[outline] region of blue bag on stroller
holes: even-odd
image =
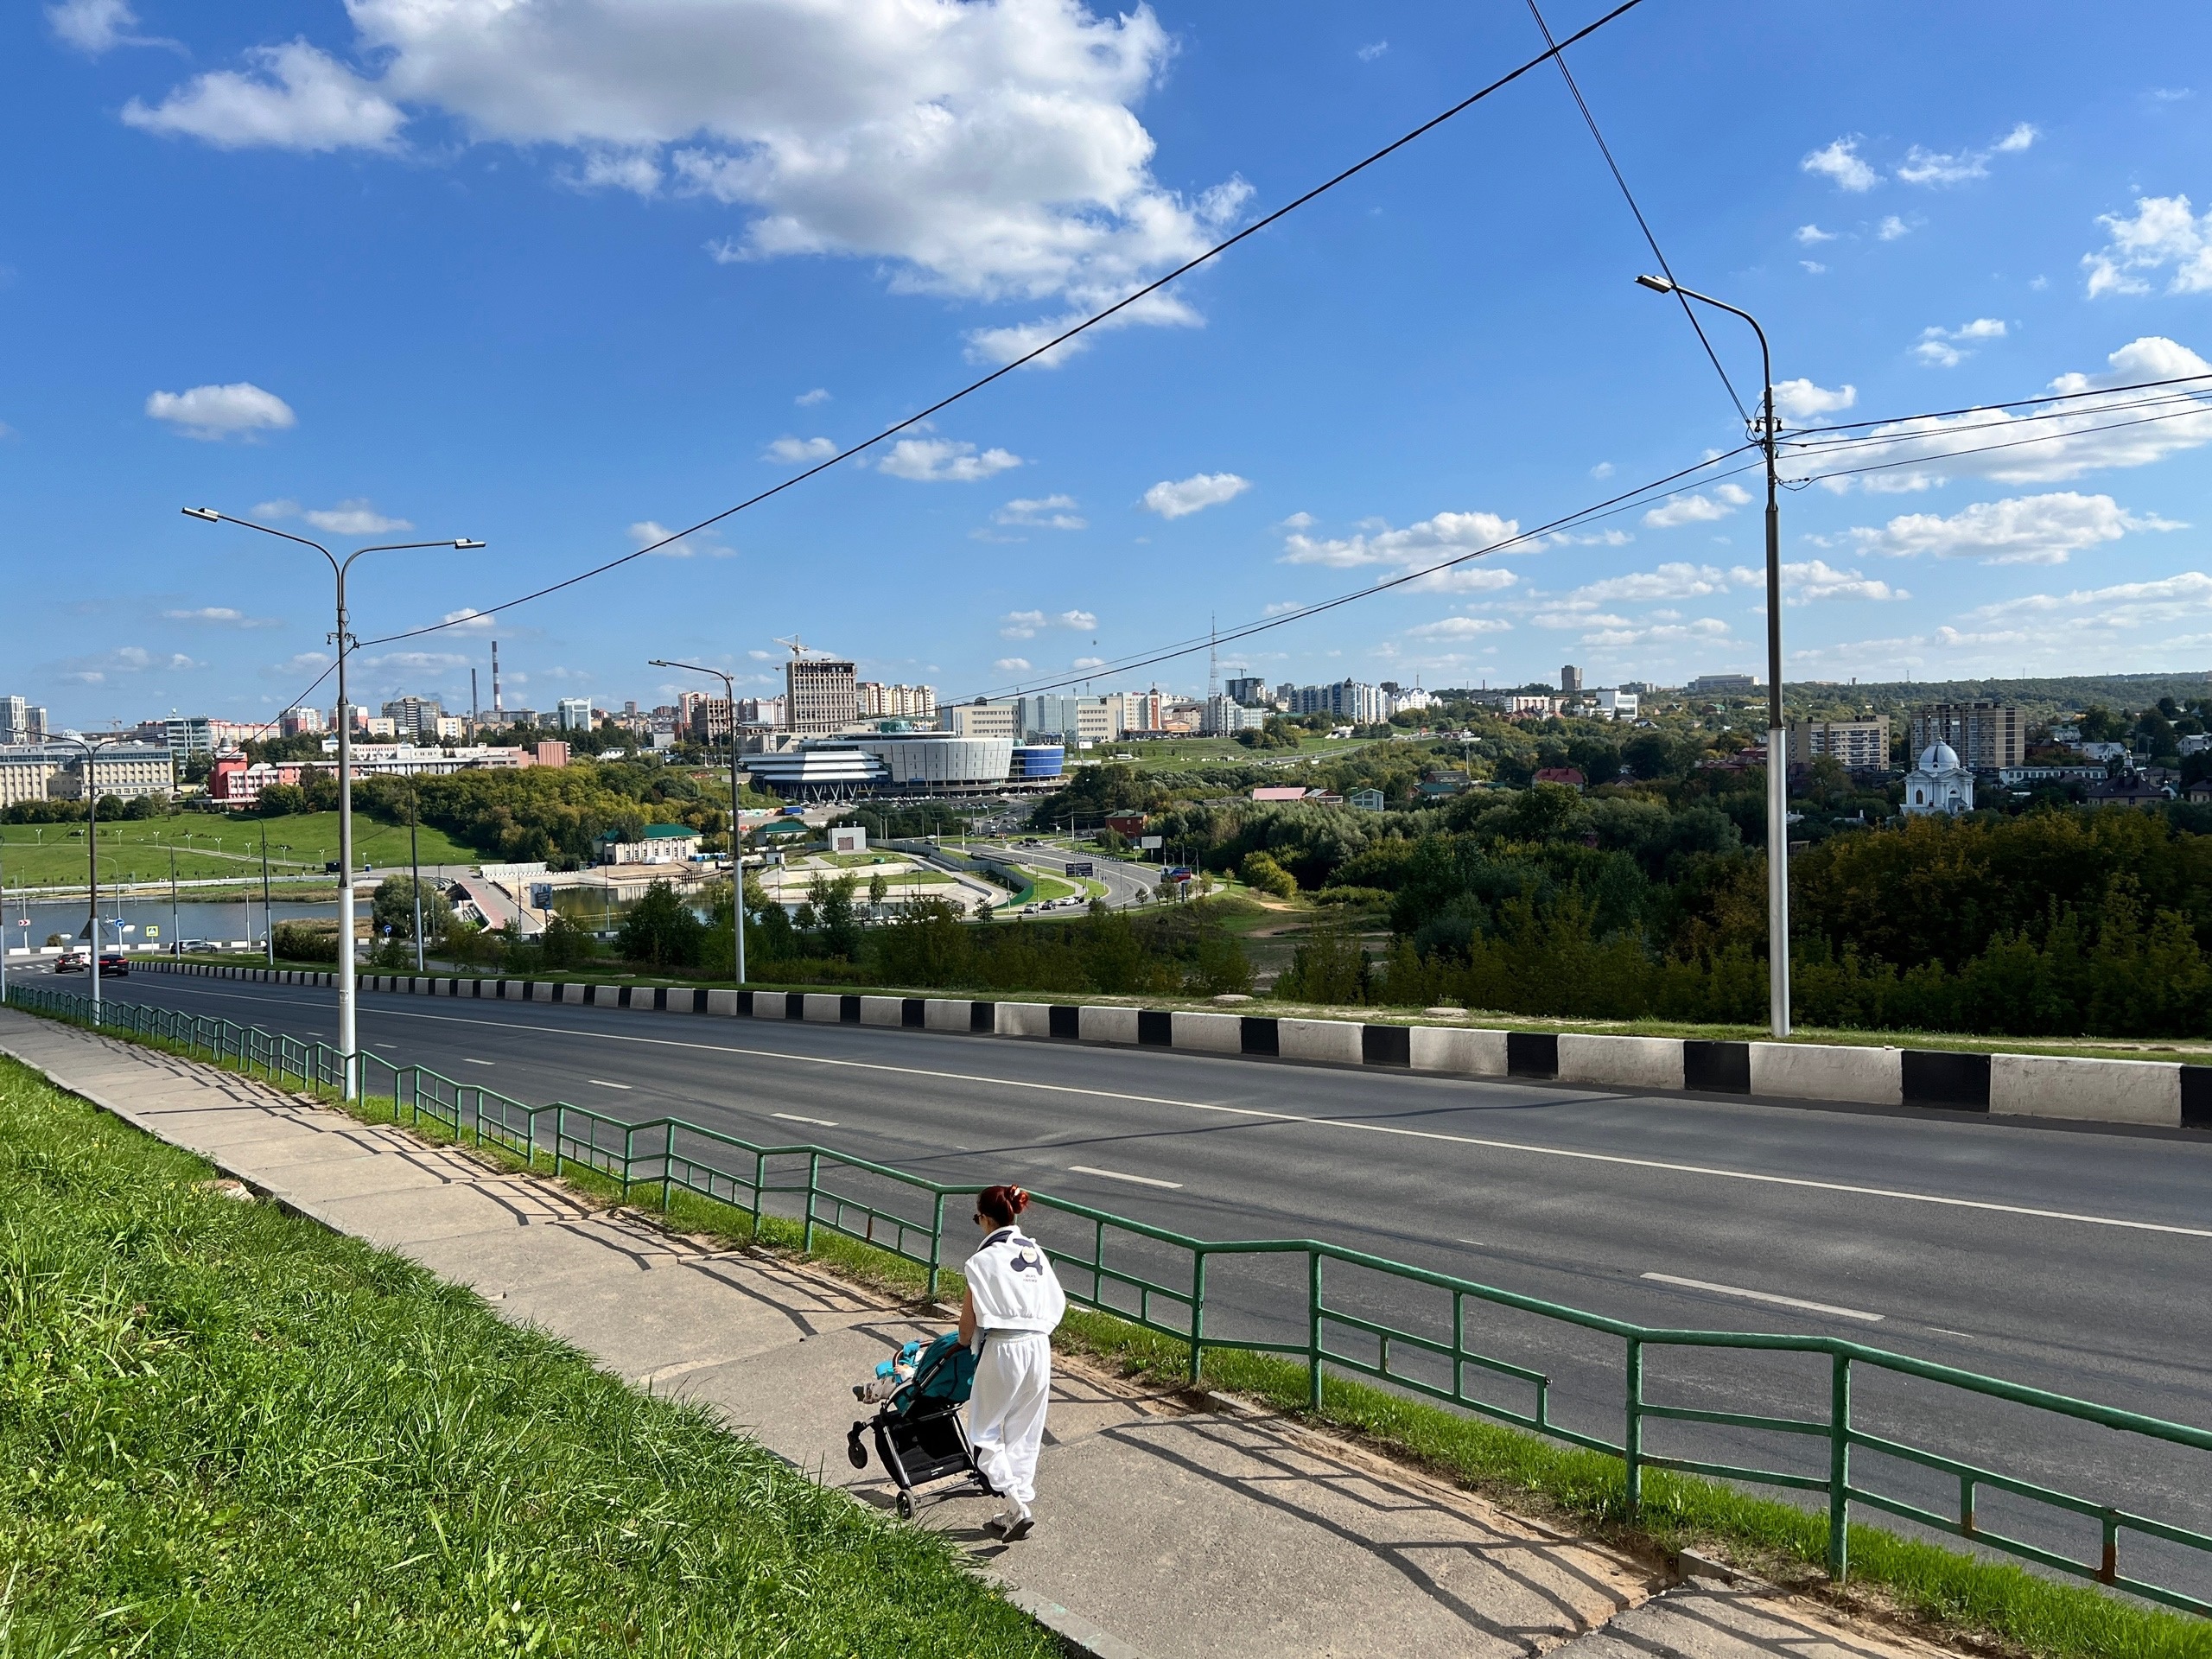
[[[913,1487],[963,1475],[984,1493],[991,1491],[976,1465],[959,1408],[970,1397],[976,1357],[950,1331],[925,1344],[906,1344],[896,1358],[878,1368],[880,1376],[897,1375],[911,1366],[912,1373],[880,1406],[874,1419],[854,1423],[848,1439],[849,1460],[855,1469],[866,1466],[862,1433],[871,1429],[878,1456],[897,1487],[896,1509],[903,1518],[913,1515]]]

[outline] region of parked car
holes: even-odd
[[[89,953],[80,950],[67,950],[56,960],[53,968],[55,973],[87,971],[89,967]]]
[[[99,960],[100,973],[104,977],[125,976],[129,971],[127,957],[118,952],[103,952]]]

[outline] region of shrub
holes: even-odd
[[[1239,872],[1246,886],[1285,899],[1295,896],[1299,887],[1295,878],[1267,853],[1256,851],[1245,855]]]

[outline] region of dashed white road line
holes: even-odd
[[[569,1028],[547,1023],[483,1020],[405,1009],[378,1008],[378,1016],[526,1031],[534,1034],[746,1056],[756,1058],[1090,1098],[1167,1106],[1192,1111],[1456,1144],[1497,1151],[1883,1199],[2212,1241],[2212,1228],[2180,1225],[1860,1185],[1517,1142],[1313,1114],[1292,1113],[1072,1085],[955,1072],[731,1045]],[[207,992],[227,1000],[298,1002],[300,999]]]
[[[1168,1190],[1182,1190],[1182,1183],[1133,1174],[1087,1166],[1070,1166],[1069,1171],[1110,1179]]]
[[[838,1127],[838,1122],[785,1112],[775,1112],[769,1114],[772,1118],[828,1128]]]
[[[482,1066],[493,1066],[495,1063],[486,1060],[477,1058],[464,1057],[463,1063]]]
[[[628,1091],[633,1089],[632,1085],[592,1077],[586,1080],[594,1085],[620,1090]]]
[[[1881,1314],[1756,1290],[1654,1272],[1646,1272],[1640,1276],[1647,1281],[1869,1323],[1881,1322],[1885,1317]]]

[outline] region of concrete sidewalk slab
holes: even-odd
[[[1598,1659],[1659,1653],[1884,1659],[1940,1651],[1834,1630],[1802,1605],[1722,1593],[1652,1599],[1649,1572],[1611,1549],[1537,1525],[1295,1423],[1240,1408],[1210,1411],[1109,1377],[1064,1356],[1058,1363],[1035,1535],[1009,1548],[980,1529],[995,1503],[963,1490],[918,1512],[1079,1650],[1116,1659],[1181,1654],[1281,1659],[1281,1655],[1519,1656],[1565,1649]],[[0,1009],[0,1049],[156,1134],[196,1149],[250,1186],[474,1289],[505,1318],[549,1330],[634,1383],[707,1406],[817,1478],[887,1508],[894,1491],[876,1462],[855,1471],[845,1457],[847,1431],[865,1414],[849,1392],[897,1343],[944,1328],[943,1314],[894,1306],[806,1266],[760,1253],[716,1251],[621,1211],[596,1210],[569,1189],[311,1106],[249,1081],[82,1031]]]

